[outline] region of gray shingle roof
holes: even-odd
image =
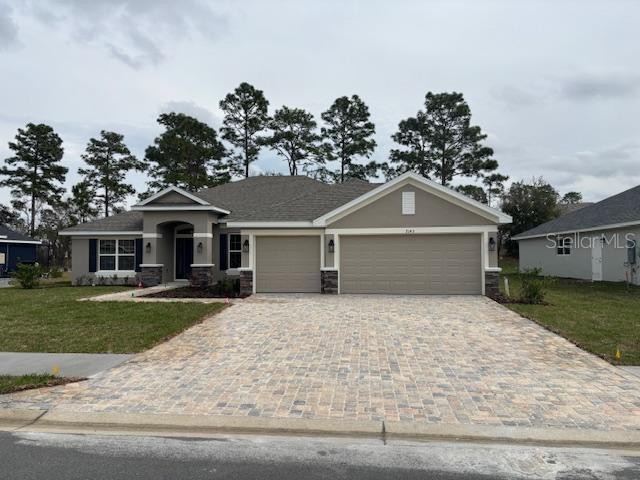
[[[581,209],[566,214],[513,237],[516,240],[523,237],[544,235],[554,233],[579,231],[607,225],[632,222],[640,222],[640,185]]]
[[[2,242],[5,238],[1,238],[5,236],[6,240],[25,241],[34,241],[34,239],[13,230],[9,228],[4,225],[0,224],[0,242]]]
[[[142,212],[134,211],[127,211],[91,222],[80,224],[64,230],[65,233],[69,232],[86,231],[134,231],[138,232],[142,231],[143,227]]]
[[[379,186],[378,184],[361,181],[351,181],[340,184],[326,184],[304,176],[258,176],[229,183],[199,191],[195,195],[213,205],[232,212],[220,220],[224,222],[261,221],[310,221],[330,211]],[[85,231],[142,231],[142,211],[130,211],[69,228],[64,232]]]

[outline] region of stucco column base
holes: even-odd
[[[149,287],[156,286],[162,283],[163,279],[163,271],[164,265],[160,264],[152,265],[146,265],[142,264],[141,267],[141,273],[140,275],[142,283],[144,287]]]
[[[493,297],[498,295],[500,293],[499,288],[499,280],[500,276],[499,272],[485,272],[485,295],[489,297]]]
[[[198,287],[206,287],[210,286],[214,284],[214,265],[197,265],[191,264],[191,285]]]
[[[240,296],[250,296],[253,292],[253,270],[240,270]]]
[[[339,272],[336,270],[321,270],[321,294],[338,294],[338,278]]]

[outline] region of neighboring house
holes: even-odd
[[[196,285],[207,285],[225,278],[239,278],[242,293],[288,292],[430,294],[488,294],[496,289],[498,276],[496,242],[498,225],[511,221],[510,216],[415,174],[407,173],[384,184],[357,181],[328,185],[303,176],[268,176],[254,177],[191,193],[175,187],[167,188],[132,207],[131,211],[68,229],[60,234],[72,236],[72,270],[75,283],[87,283],[99,276],[141,279],[145,286],[179,280],[189,280]]]
[[[520,269],[540,268],[545,275],[601,281],[627,281],[640,284],[638,249],[637,242],[640,235],[640,185],[591,205],[557,218],[513,237],[519,244],[519,263]]]
[[[37,249],[41,242],[28,237],[8,228],[0,223],[0,277],[5,277],[9,276],[11,272],[15,270],[18,264],[23,263],[34,263],[37,259]]]

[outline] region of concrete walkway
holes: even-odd
[[[621,368],[626,371],[639,377],[640,377],[640,366],[623,366],[619,368]]]
[[[33,353],[11,352],[0,352],[0,375],[22,375],[36,373],[53,373],[54,368],[58,367],[59,371],[58,375],[66,377],[89,377],[120,364],[134,356],[129,354],[102,354],[64,353]]]
[[[148,298],[145,296],[167,290],[171,290],[188,286],[186,282],[171,282],[171,283],[134,290],[127,290],[119,292],[82,298],[78,301],[110,302],[114,301],[131,302],[166,303],[170,302],[187,303],[223,303],[227,302],[227,298]]]

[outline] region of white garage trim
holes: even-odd
[[[400,235],[423,234],[442,234],[465,233],[490,233],[498,231],[496,225],[481,225],[479,226],[460,226],[438,227],[423,227],[401,228],[356,228],[334,229],[326,229],[325,234],[344,235]]]
[[[240,231],[241,235],[268,236],[293,236],[316,235],[321,235],[325,233],[324,229],[302,229],[298,230],[290,229],[261,229],[257,230],[251,229],[241,229]]]

